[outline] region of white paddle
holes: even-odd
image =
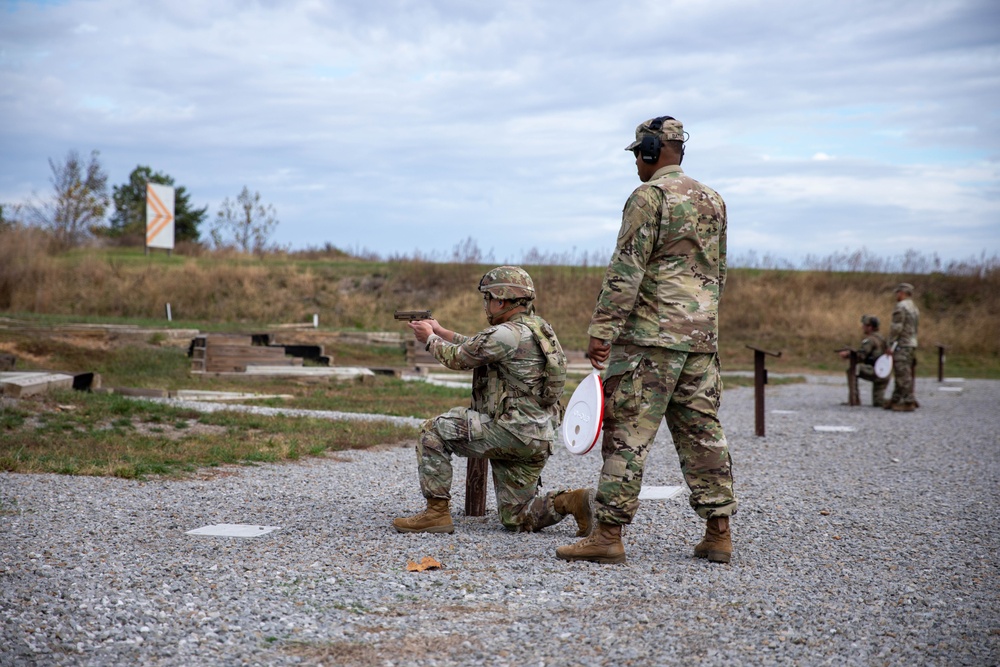
[[[889,354],[883,354],[877,358],[874,364],[874,372],[877,377],[881,379],[885,379],[891,374],[893,365],[893,357]]]
[[[604,407],[604,396],[599,371],[595,370],[583,380],[570,398],[562,425],[562,437],[565,445],[571,453],[581,455],[588,453],[597,441],[601,430]]]

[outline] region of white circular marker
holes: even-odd
[[[599,373],[596,369],[583,380],[574,392],[568,404],[562,425],[562,437],[565,445],[571,453],[581,455],[588,453],[597,441],[602,425],[604,402],[603,390]]]
[[[877,377],[881,379],[888,378],[892,371],[893,363],[892,355],[884,354],[877,358],[874,364],[874,372]]]

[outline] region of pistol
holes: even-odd
[[[432,314],[430,310],[394,310],[394,319],[399,320],[414,321],[430,319],[432,318]]]

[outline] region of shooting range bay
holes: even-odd
[[[646,500],[626,534],[627,564],[565,563],[554,558],[554,549],[575,539],[572,520],[537,533],[513,534],[500,528],[490,496],[486,517],[461,516],[465,465],[456,465],[454,534],[396,534],[390,522],[418,501],[412,446],[377,446],[279,465],[227,466],[199,472],[188,479],[135,481],[115,478],[0,473],[0,507],[3,511],[0,664],[85,665],[125,664],[562,665],[997,664],[1000,660],[998,581],[1000,447],[993,413],[1000,402],[1000,381],[966,380],[961,393],[937,392],[934,380],[919,378],[920,409],[910,414],[843,405],[843,378],[767,387],[770,418],[766,437],[755,436],[753,389],[726,390],[721,415],[739,473],[736,480],[741,506],[733,521],[734,557],[729,566],[690,557],[705,525],[688,508],[686,487],[672,500]],[[600,465],[600,447],[581,457],[558,445],[542,477],[546,489],[595,484]],[[661,428],[643,479],[648,488],[683,486],[667,428]],[[258,538],[190,535],[186,532],[223,523],[282,528]],[[442,567],[407,572],[407,563],[433,557]],[[852,427],[855,432],[817,432],[822,424]]]

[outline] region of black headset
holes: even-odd
[[[647,164],[656,164],[659,159],[662,145],[659,137],[654,135],[644,135],[641,141],[639,148],[640,156],[643,162]],[[650,129],[656,131],[660,130],[664,121],[676,119],[670,116],[661,116],[652,120],[650,124]],[[683,145],[681,151],[681,157],[683,157]]]

